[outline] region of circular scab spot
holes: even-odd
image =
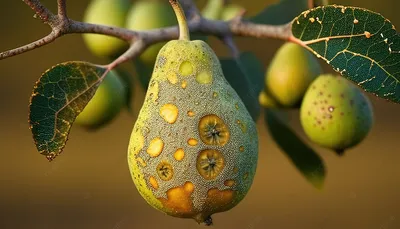
[[[212,81],[213,79],[211,74],[207,72],[202,72],[196,76],[196,81],[201,84],[208,84],[212,83]]]
[[[239,169],[236,167],[234,167],[233,172],[234,174],[238,173]]]
[[[139,157],[136,159],[139,164],[143,167],[146,167],[147,165],[145,161],[140,157]]]
[[[240,146],[239,148],[240,152],[244,152],[245,149],[244,146]]]
[[[149,181],[150,185],[155,189],[157,190],[159,188],[157,180],[152,176],[150,176]]]
[[[164,144],[161,138],[158,137],[152,140],[151,141],[147,150],[147,153],[152,157],[156,157],[160,155],[163,149],[164,145]]]
[[[156,169],[157,171],[158,176],[164,181],[168,181],[172,179],[173,175],[173,168],[171,164],[166,161],[163,161],[159,163]]]
[[[178,108],[173,104],[164,104],[160,109],[160,116],[167,122],[171,124],[175,123],[177,119],[178,115]]]
[[[187,86],[187,83],[184,79],[181,84],[181,86],[184,90]]]
[[[188,144],[191,146],[195,146],[199,143],[198,142],[196,139],[192,138],[189,138],[191,139],[188,139]]]
[[[220,119],[217,115],[211,114],[212,115],[207,115],[201,118],[199,122],[198,128],[200,135],[201,140],[206,144],[209,145],[217,145],[221,146],[225,145],[228,141],[230,137],[230,133],[228,127],[221,118]]]
[[[173,72],[171,73],[167,76],[168,81],[172,84],[176,84],[178,81],[177,75]]]
[[[231,187],[235,185],[235,181],[233,180],[226,180],[224,183],[225,186]]]
[[[209,180],[215,179],[222,171],[225,165],[225,161],[223,155],[219,151],[210,149],[209,149],[201,151],[198,155],[196,166],[199,173],[204,179]]]
[[[219,95],[218,94],[217,92],[213,92],[213,98],[215,98]]]
[[[185,62],[182,62],[180,66],[179,71],[182,76],[188,76],[192,74],[193,72],[193,67],[191,63],[187,61],[183,61]]]
[[[195,114],[193,111],[189,110],[187,113],[189,117],[193,117]]]
[[[174,154],[174,158],[178,161],[182,161],[185,155],[184,150],[181,148],[179,148],[179,150],[178,148]]]

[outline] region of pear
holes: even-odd
[[[208,0],[207,3],[202,10],[201,13],[204,18],[212,20],[219,20],[221,15],[222,10],[224,6],[226,0]]]
[[[288,107],[290,108],[295,107],[300,104],[305,92],[312,81],[320,74],[322,70],[316,58],[308,51],[299,45],[288,42],[282,45],[276,53],[265,75],[266,88],[274,99],[284,107]]]
[[[115,71],[112,70],[108,73],[92,98],[83,110],[77,117],[74,123],[78,124],[78,125],[88,129],[96,129],[103,126],[115,118],[120,112],[122,108],[126,104],[127,92],[125,86]]]
[[[139,1],[135,1],[129,10],[126,22],[126,28],[138,31],[162,28],[175,25],[177,24],[176,18],[172,9],[166,0],[140,0]],[[165,45],[165,42],[159,42],[161,43],[154,44],[149,47],[135,60],[135,64],[141,84],[146,88],[147,88],[159,50]]]
[[[227,21],[232,19],[236,17],[244,11],[244,8],[240,5],[232,3],[228,4],[222,9],[221,16],[220,15],[221,20]]]
[[[130,0],[117,0],[113,1],[107,0],[92,0],[88,6],[85,12],[83,21],[89,23],[100,24],[119,27],[124,27],[126,17],[130,4]],[[119,39],[114,37],[96,34],[84,34],[83,37],[85,43],[89,50],[94,54],[100,57],[114,58],[120,54],[128,47],[127,43]]]
[[[263,91],[261,91],[258,98],[259,102],[260,105],[265,108],[278,108],[279,106],[279,105],[275,100],[275,99],[270,96],[264,89]]]
[[[143,105],[133,128],[128,149],[128,162],[132,178],[139,192],[149,205],[171,216],[183,218],[191,218],[199,223],[212,224],[211,215],[231,209],[243,199],[251,186],[256,169],[258,157],[258,138],[256,126],[242,101],[224,77],[219,60],[208,44],[200,40],[190,41],[186,19],[180,4],[175,0],[169,0],[178,18],[180,30],[180,39],[167,42],[159,52]]]
[[[302,126],[309,139],[322,146],[336,151],[337,153],[342,154],[345,150],[358,144],[367,136],[373,124],[373,111],[372,106],[369,100],[359,88],[346,79],[338,75],[325,74],[320,76],[311,84],[304,97],[300,110],[300,117]]]

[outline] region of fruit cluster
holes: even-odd
[[[284,43],[276,53],[265,75],[265,89],[259,94],[259,103],[266,108],[274,109],[281,108],[300,108],[300,116],[301,124],[305,132],[309,139],[319,145],[334,150],[341,155],[345,150],[358,144],[368,135],[373,123],[373,111],[371,103],[366,95],[356,86],[351,82],[340,75],[332,74],[323,74],[320,65],[313,55],[307,50],[301,46],[293,43]]]
[[[169,0],[173,7],[166,1],[137,0],[131,5],[129,0],[94,0],[87,9],[85,21],[106,24],[136,30],[147,30],[180,24],[180,39],[152,45],[135,60],[135,65],[142,83],[147,89],[145,100],[132,131],[128,152],[128,162],[132,178],[140,194],[153,207],[173,216],[193,219],[200,223],[211,224],[211,214],[229,210],[238,204],[245,196],[252,184],[258,160],[258,136],[255,122],[238,94],[225,78],[217,56],[207,43],[202,40],[190,41],[190,36],[183,11],[176,0]],[[286,42],[276,54],[266,72],[265,87],[259,97],[259,103],[268,109],[300,108],[300,119],[305,132],[310,139],[320,145],[334,150],[339,153],[357,144],[365,138],[372,126],[373,118],[371,103],[359,88],[340,76],[324,74],[318,62],[308,50],[296,44]],[[127,85],[114,69],[105,78],[93,98],[77,118],[76,123],[89,127],[98,127],[113,119],[126,103]],[[101,35],[90,34],[83,36],[88,48],[96,55],[113,59],[126,49],[126,44],[118,40]],[[225,5],[224,0],[210,0],[202,12],[203,16],[210,19],[230,20],[242,12],[242,7],[235,5]]]

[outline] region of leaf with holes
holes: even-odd
[[[356,83],[366,91],[396,103],[400,103],[400,38],[391,22],[379,14],[362,8],[338,6],[322,6],[306,11],[292,21],[292,25],[293,41],[302,44],[316,55],[323,59],[337,71],[350,80]]]
[[[262,12],[255,16],[248,19],[254,23],[265,24],[279,25],[291,22],[293,18],[297,16],[302,12],[308,8],[308,0],[282,0],[277,3],[269,6],[262,11]]]
[[[84,62],[68,62],[59,64],[46,71],[35,85],[30,102],[30,106],[29,121],[34,140],[38,150],[42,154],[50,161],[60,154],[66,143],[71,126],[77,116],[84,108],[93,96],[102,80],[107,72],[105,68]]]
[[[314,150],[302,141],[293,131],[290,127],[286,125],[282,119],[282,114],[272,110],[266,109],[265,112],[265,122],[270,133],[272,137],[281,149],[292,162],[301,173],[314,187],[318,189],[322,189],[326,174],[325,166],[323,161]]]

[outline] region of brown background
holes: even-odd
[[[128,141],[135,118],[124,112],[113,123],[97,132],[89,133],[77,127],[73,127],[64,154],[51,163],[37,153],[27,123],[29,97],[35,82],[42,72],[54,64],[69,60],[83,60],[99,63],[107,63],[91,55],[85,47],[80,35],[68,35],[47,46],[19,56],[0,61],[0,228],[76,228],[117,229],[140,228],[200,228],[195,222],[166,216],[147,205],[136,190],[130,177],[126,159]],[[399,123],[400,106],[372,97],[377,122],[365,142],[347,152],[346,157],[340,158],[330,152],[313,145],[324,159],[328,171],[324,189],[320,192],[307,182],[275,144],[267,133],[262,118],[258,124],[261,142],[258,169],[252,189],[244,200],[234,209],[214,216],[215,228],[312,228],[325,229],[348,228],[387,229],[400,228],[400,176]],[[1,0],[0,5],[0,51],[21,45],[39,38],[48,32],[48,28],[33,18],[33,12],[20,0]],[[399,0],[366,1],[362,0],[337,0],[333,3],[365,7],[381,13],[392,21],[394,25],[400,26]],[[240,38],[237,43],[244,50],[252,50],[267,64],[271,56],[281,42],[273,40],[259,40]],[[69,1],[68,2],[70,17],[80,21],[87,1]],[[248,1],[242,1],[252,14],[273,1]],[[219,55],[227,55],[227,49],[214,39],[212,44]],[[143,91],[136,90],[134,105],[137,112],[142,103]],[[292,123],[304,139],[298,120],[298,112],[291,112]],[[55,0],[45,2],[51,9],[55,9]]]

